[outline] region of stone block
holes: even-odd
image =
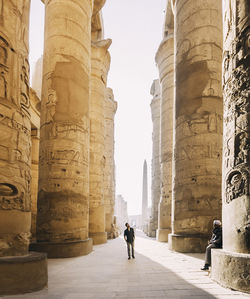
[[[48,256],[48,258],[65,258],[81,256],[89,254],[92,250],[93,242],[91,238],[88,238],[90,239],[71,242],[63,242],[59,243],[47,242],[38,242],[30,244],[30,250],[36,251],[39,252],[46,252]]]
[[[235,253],[231,252],[221,249],[212,250],[212,263],[211,278],[218,283],[225,287],[233,289],[239,291],[250,293],[250,254]]]
[[[47,257],[46,253],[33,252],[29,252],[26,256],[6,257],[0,257],[0,295],[8,295],[19,294],[37,291],[43,289],[47,284],[48,280]]]
[[[198,235],[185,235],[169,234],[168,241],[169,249],[175,251],[183,253],[201,253],[205,252],[206,246],[207,246],[208,236]]]

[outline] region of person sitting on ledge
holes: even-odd
[[[203,268],[200,269],[205,271],[209,269],[209,266],[211,266],[211,249],[214,248],[222,248],[222,225],[220,220],[214,220],[213,225],[212,237],[210,241],[208,241],[208,246],[206,247],[205,260],[205,264]]]

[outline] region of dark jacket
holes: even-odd
[[[210,244],[214,244],[217,248],[222,248],[222,227],[215,227],[213,230],[212,239],[211,237]]]
[[[132,243],[134,241],[135,235],[134,237],[134,232],[133,228],[130,227],[130,230],[126,229],[124,232],[124,238],[125,238],[127,242]]]

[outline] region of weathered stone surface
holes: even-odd
[[[8,256],[23,255],[27,253],[30,235],[31,215],[30,189],[31,185],[31,163],[30,159],[31,145],[31,132],[29,108],[30,107],[29,90],[29,66],[28,57],[29,45],[28,41],[30,0],[23,0],[18,2],[7,1],[2,6],[0,17],[0,215],[0,256]]]
[[[211,278],[225,287],[235,290],[239,290],[243,292],[247,292],[250,293],[250,254],[246,254],[231,252],[225,250],[217,249],[212,249],[212,265]]]
[[[207,1],[203,0],[191,1],[177,0],[174,5],[175,25],[175,90],[174,133],[173,186],[173,201],[172,230],[173,236],[178,235],[178,242],[180,242],[180,236],[183,236],[183,243],[189,235],[192,238],[197,237],[202,242],[203,236],[209,238],[213,220],[221,218],[221,175],[222,129],[222,102],[221,79],[222,34],[221,13],[221,2],[216,0]],[[175,250],[175,236],[171,241],[171,249]],[[192,242],[190,242],[190,248],[186,248],[186,252],[192,251]],[[201,251],[205,249],[206,241],[204,241]]]
[[[108,49],[111,43],[111,39],[94,42],[92,41],[91,66],[91,87],[90,110],[90,157],[89,180],[89,234],[93,239],[93,244],[99,244],[107,241],[107,234],[105,231],[105,217],[104,194],[104,168],[105,164],[104,149],[104,139],[105,135],[104,118],[104,107],[106,87],[107,76],[110,65],[110,56]]]
[[[41,56],[36,62],[34,71],[32,77],[32,88],[36,93],[39,98],[40,99],[41,99],[42,89],[42,83],[43,65],[43,56]]]
[[[32,214],[31,221],[31,240],[35,242],[36,236],[36,227],[37,205],[38,183],[38,175],[39,157],[39,153],[40,131],[40,113],[39,109],[40,105],[40,100],[34,90],[30,89],[30,109],[29,109],[31,117],[31,174],[32,179],[31,182],[31,210]]]
[[[212,276],[215,280],[224,285],[238,290],[250,292],[250,274],[249,270],[250,266],[250,213],[249,172],[250,158],[249,154],[250,146],[249,138],[250,134],[250,108],[249,104],[250,94],[250,59],[249,44],[250,21],[249,17],[250,11],[250,6],[249,1],[229,0],[231,1],[224,1],[224,11],[223,15],[224,25],[223,85],[224,97],[224,135],[222,189],[223,211],[223,251],[213,253],[214,260],[212,260]],[[219,264],[215,263],[220,259]]]
[[[70,248],[67,243],[78,242],[82,245],[84,240],[88,240],[89,210],[89,96],[90,73],[91,27],[92,3],[88,0],[71,0],[49,1],[45,0],[46,13],[43,76],[41,116],[41,126],[39,168],[39,182],[37,228],[37,241],[46,243],[48,247],[55,248],[54,243],[61,243]],[[79,254],[84,254],[84,249]]]
[[[161,88],[161,133],[160,147],[161,189],[160,201],[158,209],[159,213],[158,220],[157,241],[168,242],[168,235],[171,231],[171,225],[172,179],[172,168],[173,124],[174,78],[174,19],[171,5],[169,0],[167,4],[164,29],[163,38],[156,55],[156,61],[159,69],[159,73]]]
[[[108,234],[108,238],[114,238],[113,231],[114,233],[114,216],[115,194],[115,172],[114,149],[114,118],[117,108],[117,103],[114,99],[113,92],[111,88],[107,88],[106,90],[104,108],[104,114],[105,122],[104,120],[105,127],[104,150],[105,161],[104,174],[104,193],[105,215],[105,230]]]
[[[151,200],[152,204],[151,209],[151,214],[149,226],[149,233],[148,231],[150,237],[156,237],[156,230],[158,227],[158,207],[160,199],[160,187],[161,183],[160,176],[160,110],[161,98],[160,100],[161,93],[159,80],[154,80],[151,89],[151,94],[153,98],[151,102],[151,114],[153,125],[152,144],[153,142],[152,161],[152,166],[151,175],[152,179],[151,190]]]
[[[46,254],[42,253],[31,252],[25,256],[11,257],[0,257],[0,294],[3,295],[26,293],[32,292],[40,290],[46,286],[48,282],[47,258]]]

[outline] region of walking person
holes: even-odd
[[[222,225],[220,220],[214,220],[213,225],[212,237],[210,241],[207,243],[209,244],[206,249],[205,258],[205,265],[200,269],[205,271],[209,269],[209,266],[211,266],[211,249],[214,248],[222,248]]]
[[[129,260],[131,257],[131,248],[132,250],[132,258],[135,258],[134,253],[134,241],[135,237],[134,233],[134,229],[130,227],[131,226],[127,223],[124,225],[127,227],[124,231],[124,238],[127,244],[128,258]]]

